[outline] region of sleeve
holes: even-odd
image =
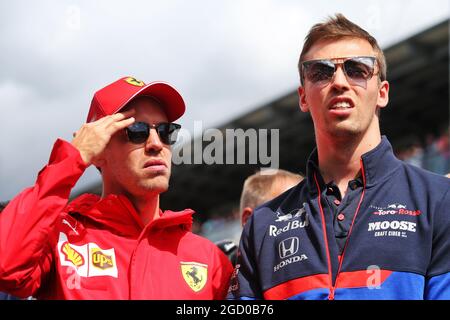
[[[435,214],[435,220],[433,226],[434,229],[433,234],[432,255],[426,278],[424,297],[427,300],[450,300],[450,232],[450,195],[449,188],[448,188]]]
[[[35,185],[24,190],[11,201],[0,215],[0,291],[5,291],[20,297],[26,297],[34,294],[39,288],[45,276],[51,269],[53,259],[51,247],[52,228],[68,201],[71,190],[85,170],[86,165],[81,158],[79,151],[68,142],[59,139],[55,142],[48,164],[39,173]]]
[[[233,271],[233,267],[227,256],[219,249],[214,244],[214,250],[215,250],[218,262],[213,278],[214,292],[214,300],[224,300],[226,297],[230,279]]]
[[[231,278],[227,299],[234,300],[249,300],[264,299],[260,285],[257,266],[255,242],[254,231],[253,225],[254,225],[254,215],[252,215],[245,225],[241,238],[237,255],[237,260],[234,272]]]

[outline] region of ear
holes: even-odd
[[[242,212],[241,218],[241,222],[242,228],[246,223],[248,219],[249,219],[253,212],[253,209],[249,207],[245,207]]]
[[[299,101],[299,106],[301,111],[305,112],[309,112],[308,104],[307,102],[306,95],[304,87],[300,86],[298,89]]]
[[[389,101],[389,90],[390,86],[388,81],[382,81],[380,86],[378,90],[378,95],[377,104],[378,108],[382,108],[386,107]]]

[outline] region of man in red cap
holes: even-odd
[[[171,86],[162,82],[144,83],[131,77],[125,77],[96,92],[93,98],[86,123],[75,133],[71,143],[60,139],[56,141],[48,165],[40,171],[35,185],[25,190],[13,199],[0,216],[0,290],[21,297],[33,296],[44,299],[221,299],[225,297],[232,268],[225,255],[211,242],[191,233],[193,211],[188,209],[180,212],[161,211],[159,207],[159,194],[167,190],[171,169],[171,146],[176,140],[176,132],[181,127],[173,122],[184,114],[185,106],[182,96]],[[70,191],[89,165],[94,165],[102,172],[103,192],[101,197],[85,193],[67,205]]]

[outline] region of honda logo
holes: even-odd
[[[279,244],[279,255],[281,259],[284,259],[289,257],[297,253],[299,248],[299,238],[295,237],[294,237],[286,239]]]

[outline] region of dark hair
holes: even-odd
[[[377,61],[380,71],[379,71],[381,82],[387,79],[387,68],[385,56],[376,39],[363,29],[349,20],[342,14],[338,13],[334,17],[330,17],[323,23],[315,24],[310,30],[305,39],[305,41],[299,60],[298,66],[300,77],[302,77],[302,72],[301,65],[305,60],[305,56],[314,44],[320,41],[327,40],[339,40],[345,38],[356,38],[363,39],[369,42],[372,47],[375,51],[377,56]]]

